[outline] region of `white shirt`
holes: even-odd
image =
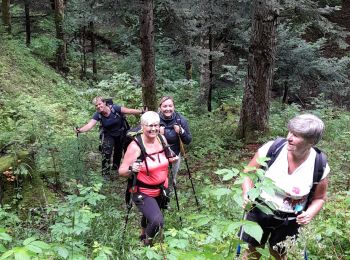
[[[269,194],[263,191],[260,196],[266,201],[275,204],[277,210],[285,212],[294,212],[294,207],[298,204],[304,207],[307,201],[307,197],[313,185],[313,177],[316,155],[316,151],[312,148],[308,157],[292,174],[288,174],[287,145],[285,145],[280,152],[273,164],[268,169],[265,174],[265,176],[273,180],[276,186],[282,189],[280,192],[276,191],[274,195]],[[270,141],[259,148],[258,153],[259,157],[266,157],[268,150],[274,141]],[[327,162],[327,164],[321,179],[323,179],[329,174],[330,170]]]

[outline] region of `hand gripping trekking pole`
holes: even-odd
[[[180,146],[180,151],[184,158],[185,163],[189,179],[190,180],[192,189],[195,199],[198,210],[199,212],[200,210],[199,203],[196,194],[195,189],[192,178],[191,173],[189,169],[188,163],[187,160],[187,155],[184,148],[184,145],[181,139],[179,133],[178,135]]]
[[[137,172],[133,172],[132,170],[131,177],[132,183],[130,196],[128,201],[127,204],[127,213],[125,218],[125,222],[122,237],[122,241],[124,241],[124,238],[126,230],[129,217],[130,212],[132,208],[132,197],[135,190],[135,188],[137,180]],[[136,163],[140,163],[143,161],[137,158]],[[126,192],[128,192],[127,190]]]

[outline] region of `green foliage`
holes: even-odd
[[[280,26],[279,29],[278,59],[276,65],[277,70],[275,84],[282,89],[288,86],[290,95],[296,95],[305,102],[304,94],[311,97],[323,92],[329,95],[336,93],[340,96],[346,96],[349,92],[349,80],[347,76],[347,68],[350,61],[348,57],[338,58],[326,58],[321,56],[321,49],[325,41],[323,38],[315,42],[308,42],[301,38],[301,31],[296,31],[288,26]],[[313,89],[317,86],[317,92]]]
[[[31,40],[31,43],[30,48],[34,54],[40,56],[43,60],[50,61],[54,60],[55,56],[55,53],[58,45],[56,40],[49,35],[41,35],[38,37],[36,37]]]
[[[91,228],[92,221],[96,218],[100,216],[100,214],[93,211],[93,208],[102,200],[106,197],[98,193],[101,188],[101,184],[97,184],[92,187],[84,187],[81,185],[76,185],[79,190],[79,195],[67,195],[67,203],[63,203],[58,207],[49,209],[49,212],[57,212],[56,223],[50,227],[52,236],[52,240],[59,243],[60,247],[57,248],[57,252],[63,257],[67,254],[71,256],[83,255],[86,248],[84,244],[84,237]],[[96,251],[106,255],[106,249],[102,248]]]
[[[38,240],[34,237],[29,237],[23,241],[23,246],[19,247],[15,247],[10,250],[6,251],[0,258],[1,260],[6,259],[7,259],[13,256],[16,259],[30,260],[31,259],[45,256],[46,251],[50,250],[50,246],[46,243],[42,241]]]

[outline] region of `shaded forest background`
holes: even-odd
[[[0,35],[0,179],[0,259],[140,259],[233,259],[239,240],[236,235],[241,224],[255,236],[259,236],[259,230],[242,220],[240,181],[243,175],[242,170],[259,145],[278,136],[286,136],[286,122],[296,114],[307,111],[319,115],[325,122],[328,129],[319,147],[326,152],[332,170],[328,201],[325,208],[309,227],[303,229],[299,242],[289,244],[292,258],[301,259],[305,245],[311,258],[324,259],[346,259],[350,258],[349,208],[350,102],[349,61],[350,1],[313,0],[291,1],[227,1],[197,0],[92,1],[58,0],[18,1],[2,0]],[[171,202],[171,209],[165,213],[166,223],[163,237],[159,237],[153,248],[141,248],[138,243],[138,212],[133,210],[123,239],[125,213],[124,196],[125,180],[103,181],[100,175],[100,156],[98,152],[98,129],[77,137],[72,129],[88,121],[94,112],[91,100],[96,95],[112,97],[117,104],[135,108],[146,106],[154,110],[161,95],[175,96],[176,108],[189,119],[194,141],[187,149],[190,169],[200,201],[200,210],[196,206],[186,168],[182,167],[179,182],[180,211],[176,210],[175,198]],[[132,126],[138,123],[139,117],[129,117]],[[268,250],[262,250],[265,258],[269,256]]]

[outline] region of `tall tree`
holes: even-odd
[[[26,37],[26,46],[29,46],[31,42],[31,32],[30,15],[30,4],[31,0],[25,0],[24,5],[25,3],[25,19]]]
[[[97,78],[97,67],[96,54],[96,50],[95,33],[94,22],[92,21],[91,20],[89,24],[90,35],[91,45],[92,59],[92,63],[93,77],[95,81]]]
[[[155,79],[155,63],[154,40],[154,4],[153,0],[140,0],[141,5],[140,24],[140,32],[141,54],[141,75],[142,93],[143,105],[146,106],[151,110],[156,110],[157,108],[156,92]]]
[[[64,0],[55,0],[55,20],[56,32],[56,36],[58,43],[58,47],[56,51],[56,66],[58,70],[63,71],[67,69],[66,64],[66,45],[63,27],[64,15]]]
[[[4,26],[6,27],[6,31],[9,33],[11,33],[12,28],[11,26],[11,22],[10,5],[10,0],[2,0],[2,18]]]
[[[230,48],[225,44],[228,42],[235,46],[247,46],[247,44],[242,43],[242,39],[246,33],[242,33],[240,29],[242,26],[249,27],[249,14],[245,9],[250,8],[246,0],[194,0],[190,1],[182,0],[164,0],[166,3],[165,7],[168,15],[165,19],[166,22],[160,25],[163,28],[166,35],[176,41],[176,48],[181,50],[184,58],[187,79],[191,79],[192,64],[199,64],[200,78],[200,92],[198,96],[198,102],[202,110],[211,111],[212,107],[213,90],[215,89],[216,80],[222,65],[224,54],[223,50],[231,52],[238,47]],[[238,63],[238,59],[235,61],[227,57],[231,64]]]
[[[279,7],[276,0],[252,0],[252,31],[249,49],[248,64],[248,71],[244,88],[244,94],[240,116],[239,124],[236,135],[240,138],[244,138],[247,143],[255,141],[259,133],[265,133],[268,129],[270,94],[274,72],[275,59],[276,53],[276,40],[277,20]]]

